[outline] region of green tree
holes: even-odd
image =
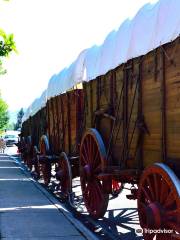
[[[5,74],[6,72],[6,71],[3,67],[3,62],[4,58],[10,57],[9,56],[12,51],[17,52],[15,43],[13,34],[6,34],[4,30],[0,29],[0,75]],[[2,98],[0,93],[0,131],[4,130],[7,125],[8,125],[9,121],[8,106],[4,100]],[[10,1],[8,0],[2,0],[5,1]]]
[[[3,59],[9,56],[12,51],[17,52],[17,51],[14,39],[14,35],[12,34],[6,34],[4,30],[0,28],[0,75],[5,74],[7,72],[3,67]],[[3,0],[5,3],[5,1],[7,2],[10,0]]]
[[[9,35],[4,32],[4,30],[0,29],[0,75],[5,74],[6,72],[6,71],[3,67],[3,60],[5,57],[9,57],[10,53],[14,51],[15,52],[17,52],[13,34],[9,34]]]
[[[9,120],[8,107],[7,103],[2,99],[1,94],[0,96],[0,130],[4,130],[5,129],[7,125]]]
[[[6,129],[11,130],[15,130],[15,123],[12,122],[8,122]]]
[[[17,129],[21,128],[23,115],[24,115],[24,111],[23,108],[21,108],[17,115],[17,121],[15,125],[15,130],[19,130]]]

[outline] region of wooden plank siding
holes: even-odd
[[[77,153],[76,145],[78,144],[79,138],[79,132],[81,128],[82,121],[83,101],[83,93],[81,89],[76,89],[60,95],[50,99],[47,104],[48,108],[48,113],[47,113],[49,121],[48,122],[48,129],[49,137],[51,145],[51,149],[54,154],[58,154],[62,151],[65,151],[69,155]]]
[[[173,158],[180,159],[180,62],[179,58],[180,52],[180,41],[178,37],[176,40],[168,44],[161,46],[145,55],[131,60],[104,75],[97,78],[89,82],[83,84],[85,99],[85,108],[86,106],[85,117],[86,129],[96,127],[100,133],[107,149],[109,148],[109,140],[111,136],[113,127],[114,126],[114,130],[110,150],[113,165],[118,165],[123,168],[138,168],[142,169],[156,162],[166,162],[168,158]],[[105,117],[101,114],[97,115],[97,112],[105,112],[112,116],[116,117],[116,124],[114,125],[112,118]],[[118,116],[116,113],[119,107]],[[122,93],[121,102],[119,100]]]
[[[21,133],[22,131],[22,136],[25,137],[31,136],[33,146],[34,145],[39,146],[39,141],[41,136],[46,133],[47,122],[46,117],[46,107],[44,107],[38,111],[35,115],[31,117],[22,124],[22,128]]]

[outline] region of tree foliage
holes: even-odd
[[[23,115],[24,115],[24,111],[23,108],[21,108],[17,115],[17,121],[15,125],[15,130],[19,130],[17,129],[21,128]]]
[[[6,129],[11,130],[15,130],[15,123],[12,122],[8,122]]]
[[[8,107],[8,106],[4,100],[3,100],[1,96],[0,97],[0,130],[1,130],[5,129],[7,125],[9,120]]]
[[[13,34],[11,34],[7,35],[1,28],[0,30],[0,34],[1,38],[0,45],[0,55],[1,57],[5,57],[9,56],[9,53],[13,51],[16,51],[16,47],[15,45],[14,38]]]
[[[0,29],[0,75],[6,73],[6,71],[3,67],[3,59],[9,56],[12,51],[13,51],[17,52],[13,34],[6,34],[4,30]],[[0,93],[0,131],[4,130],[8,124],[9,122],[8,106],[4,100],[2,98]],[[6,1],[10,1],[8,0],[3,0]]]
[[[14,38],[13,34],[11,34],[7,35],[1,28],[0,31],[0,75],[5,74],[6,72],[6,71],[3,67],[3,59],[4,57],[8,57],[12,51],[15,51],[16,53],[16,48],[14,40]]]
[[[3,58],[8,57],[12,51],[17,52],[15,43],[13,34],[7,34],[3,31],[5,30],[0,29],[0,75],[5,74],[7,70],[3,69]]]

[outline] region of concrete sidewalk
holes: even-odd
[[[29,239],[34,240],[43,239],[54,240],[58,239],[63,240],[74,240],[93,239],[93,235],[81,227],[77,221],[78,220],[73,221],[67,210],[62,207],[58,201],[54,198],[44,189],[38,184],[34,182],[34,181],[16,160],[11,158],[7,155],[0,154],[0,159],[0,239],[15,240],[24,240]]]

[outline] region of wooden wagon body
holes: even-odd
[[[179,58],[180,52],[180,39],[178,38],[169,44],[163,45],[143,56],[133,59],[102,76],[83,84],[84,93],[85,115],[85,132],[81,142],[80,155],[81,185],[85,204],[91,216],[97,218],[102,216],[106,212],[108,204],[108,194],[119,188],[117,183],[132,183],[131,194],[126,196],[130,199],[137,199],[141,227],[151,229],[167,228],[172,229],[174,233],[179,233],[180,225],[180,152],[179,148],[180,144],[180,125],[179,90],[180,62]],[[144,234],[145,239],[152,239],[157,234]],[[164,238],[166,239],[173,238],[172,233]],[[159,239],[164,239],[162,234]]]
[[[176,40],[168,44],[164,45],[145,55],[131,60],[106,74],[95,79],[83,85],[86,105],[85,117],[86,129],[94,127],[99,131],[105,144],[107,150],[109,150],[110,162],[119,169],[137,169],[142,170],[146,167],[156,162],[164,162],[174,166],[174,170],[179,177],[180,175],[180,153],[179,149],[180,143],[180,110],[179,106],[180,62],[179,58],[180,52],[180,41],[178,37]]]
[[[42,135],[46,134],[47,123],[46,118],[46,107],[44,107],[41,109],[34,115],[28,119],[22,124],[21,135],[21,140],[20,144],[19,149],[22,154],[22,158],[23,158],[25,163],[26,163],[30,170],[32,170],[32,164],[33,166],[32,160],[34,156],[34,146],[38,147],[39,149],[39,142]]]
[[[31,130],[30,117],[29,119],[25,121],[22,125],[21,131],[21,135],[22,137],[26,137],[30,135],[31,135]]]
[[[33,145],[39,146],[39,140],[42,135],[46,133],[47,124],[46,117],[46,107],[44,107],[41,109],[34,115],[25,121],[22,126],[21,132],[21,136],[27,139],[30,135],[32,138]]]
[[[80,141],[80,137],[82,129],[83,109],[83,89],[76,89],[57,96],[48,100],[47,103],[47,131],[51,148],[51,151],[55,154],[59,154],[63,151],[67,153],[70,156],[79,154],[78,145]]]
[[[50,182],[51,178],[51,168],[54,163],[55,165],[56,177],[60,182],[59,187],[63,196],[67,197],[68,193],[72,192],[72,188],[71,184],[72,180],[75,176],[79,176],[79,151],[80,141],[82,133],[83,113],[83,89],[75,89],[49,99],[46,105],[46,114],[45,118],[46,124],[46,130],[39,137],[39,152],[36,152],[35,157],[39,164],[41,169],[44,182],[47,186]],[[40,118],[36,123],[40,123]],[[39,131],[36,129],[37,133]]]
[[[49,98],[45,107],[24,122],[22,130],[24,136],[32,136],[33,158],[41,167],[45,184],[49,184],[51,177],[51,165],[55,163],[56,167],[56,177],[59,181],[59,188],[66,197],[72,194],[72,177],[80,176],[82,193],[86,208],[92,217],[97,218],[104,216],[108,206],[109,195],[120,190],[121,186],[125,183],[131,183],[129,199],[137,199],[141,227],[147,229],[172,229],[171,233],[167,236],[152,234],[144,234],[145,240],[153,240],[154,235],[158,239],[178,239],[180,230],[180,111],[180,36],[173,41],[160,46],[144,55],[131,59],[102,75],[83,83],[83,89],[75,89]],[[83,67],[88,58],[88,53],[87,58],[81,61]],[[70,69],[75,71],[72,64]],[[39,146],[39,152],[35,146]],[[95,66],[94,62],[90,64]]]

